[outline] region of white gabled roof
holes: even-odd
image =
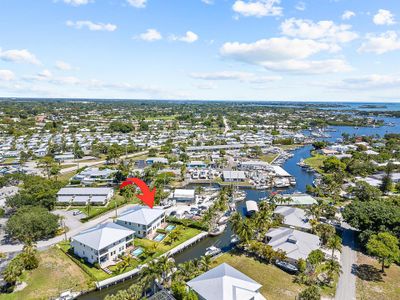
[[[258,291],[261,287],[261,285],[246,275],[227,264],[224,263],[197,277],[188,282],[187,285],[203,298],[206,300],[249,300],[256,299],[260,300],[265,299]]]
[[[114,189],[107,187],[93,187],[85,188],[87,187],[82,188],[78,187],[65,187],[67,188],[62,188],[58,191],[57,195],[107,195]]]
[[[284,220],[283,221],[284,224],[291,226],[299,227],[307,229],[311,229],[311,226],[308,220],[306,213],[303,209],[287,206],[277,206],[275,210],[274,211],[275,214],[279,214],[283,216]]]
[[[164,210],[159,208],[150,208],[146,206],[136,206],[126,211],[120,215],[117,219],[117,220],[130,222],[138,224],[147,225],[151,224],[153,222],[164,214]]]
[[[127,228],[114,223],[104,223],[106,224],[101,224],[86,230],[73,237],[72,239],[85,245],[91,248],[96,250],[100,250],[116,242],[131,235],[135,232]]]

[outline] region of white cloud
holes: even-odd
[[[394,21],[394,16],[389,10],[379,9],[378,13],[373,17],[373,22],[377,25],[392,25],[396,24],[395,19]]]
[[[344,72],[352,69],[345,61],[340,59],[314,60],[307,60],[310,56],[323,52],[336,52],[338,49],[336,45],[330,44],[308,39],[291,39],[284,37],[278,38],[264,39],[251,43],[241,43],[235,42],[225,43],[220,50],[221,56],[248,63],[261,66],[269,70],[276,71],[299,73],[308,73],[310,74],[321,73]]]
[[[295,9],[300,11],[304,11],[306,10],[306,6],[305,2],[301,1],[297,3],[295,7]]]
[[[146,6],[147,0],[127,0],[127,2],[130,6],[138,8],[145,8]]]
[[[294,39],[283,37],[276,38],[264,39],[251,43],[228,42],[223,45],[220,51],[223,56],[228,57],[247,62],[260,63],[264,61],[271,61],[293,59],[303,59],[322,51],[328,51],[332,52],[337,50],[336,47],[332,47],[332,45],[312,40]]]
[[[25,49],[15,49],[3,51],[0,47],[0,58],[4,61],[20,63],[27,63],[36,65],[40,65],[41,63],[36,57],[36,56]]]
[[[75,6],[85,5],[89,3],[93,2],[95,1],[89,0],[63,0],[63,2],[70,5]]]
[[[16,76],[15,75],[12,71],[3,69],[1,70],[0,71],[0,81],[10,81],[15,80]]]
[[[197,73],[191,73],[190,76],[195,79],[209,80],[213,81],[226,80],[238,80],[243,82],[258,83],[262,83],[276,81],[283,79],[279,76],[262,76],[252,73],[248,72],[234,71],[218,71],[220,72]]]
[[[277,16],[282,16],[282,7],[277,6],[280,4],[280,0],[252,0],[248,1],[236,0],[232,7],[233,11],[237,13],[246,17],[254,17]]]
[[[342,18],[343,20],[347,20],[351,19],[351,18],[356,16],[355,12],[347,10],[342,14]]]
[[[374,89],[395,88],[400,87],[400,76],[389,75],[374,74],[352,78],[344,79],[338,87],[348,89]]]
[[[74,22],[69,20],[66,23],[67,26],[79,29],[85,28],[85,27],[91,31],[106,31],[111,32],[116,30],[117,26],[113,24],[109,23],[95,23],[91,21],[76,21]]]
[[[55,65],[56,68],[60,70],[67,71],[69,71],[73,69],[73,68],[70,64],[63,61],[57,61]]]
[[[383,54],[391,51],[400,50],[400,39],[395,31],[388,31],[379,35],[372,34],[368,34],[365,41],[358,50],[360,52],[367,52],[379,54]]]
[[[358,38],[358,34],[350,30],[352,26],[344,24],[337,25],[332,21],[320,21],[316,23],[310,20],[292,18],[284,21],[281,25],[281,30],[284,35],[306,39],[313,39],[332,42],[335,43],[346,43]]]
[[[135,38],[140,39],[146,41],[151,41],[149,42],[160,40],[162,39],[162,35],[155,29],[147,29],[146,32],[142,33],[137,37]]]
[[[53,74],[48,70],[47,69],[43,70],[42,72],[40,72],[37,74],[38,78],[47,79],[45,80],[52,78]]]
[[[190,43],[192,43],[198,40],[198,38],[199,38],[197,34],[191,31],[187,31],[185,35],[183,36],[179,36],[171,35],[170,38],[171,40],[176,41],[180,41]]]
[[[208,5],[210,5],[214,4],[214,0],[201,0],[202,2]]]
[[[347,62],[341,59],[329,59],[325,60],[290,60],[274,62],[273,61],[265,62],[262,65],[267,69],[273,71],[281,71],[302,74],[318,74],[331,73],[348,72],[352,70],[351,66],[348,65]]]

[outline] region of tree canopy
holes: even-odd
[[[6,226],[6,232],[12,237],[21,241],[26,242],[36,241],[45,238],[54,236],[59,226],[58,221],[59,217],[51,213],[46,209],[42,207],[24,206],[17,210],[9,219]]]

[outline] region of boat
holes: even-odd
[[[76,292],[66,291],[62,293],[61,293],[59,297],[55,299],[58,300],[72,300],[77,298],[81,293],[80,292]]]
[[[205,255],[208,256],[214,256],[219,254],[223,251],[221,249],[214,246],[209,246],[211,247],[206,248]]]
[[[226,224],[225,224],[215,227],[209,231],[209,235],[212,236],[216,236],[222,234],[226,228]]]
[[[285,271],[292,273],[296,273],[298,272],[298,268],[292,264],[289,263],[284,261],[276,260],[275,263],[276,265]]]
[[[229,218],[229,217],[226,216],[222,216],[218,221],[219,226],[220,225],[225,224],[228,222]]]
[[[240,240],[240,239],[238,235],[234,234],[231,236],[231,238],[230,242],[233,244],[235,244],[241,241]]]

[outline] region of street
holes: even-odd
[[[342,226],[344,229],[342,239],[342,243],[343,243],[341,259],[342,272],[339,279],[335,296],[335,300],[356,300],[356,279],[353,271],[356,261],[356,251],[354,250],[355,242],[355,236],[353,231],[348,224],[342,222]]]

